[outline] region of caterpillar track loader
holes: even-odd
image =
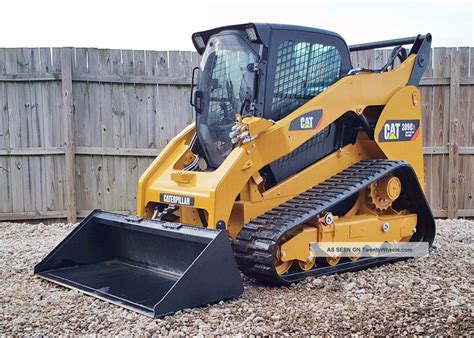
[[[266,284],[287,285],[307,277],[358,270],[403,259],[394,255],[360,255],[355,252],[346,257],[336,252],[325,256],[317,255],[318,248],[335,243],[361,243],[367,247],[432,244],[435,233],[435,222],[424,196],[421,100],[417,87],[430,59],[431,35],[348,46],[340,36],[332,32],[304,27],[270,24],[245,24],[218,28],[193,34],[193,44],[202,58],[201,66],[194,69],[190,103],[195,109],[196,121],[171,140],[140,178],[137,195],[137,216],[125,216],[96,210],[86,218],[49,254],[35,268],[35,275],[154,317],[159,317],[181,310],[239,296],[244,291],[240,272]],[[349,51],[393,47],[387,64],[379,69],[353,68]],[[412,45],[408,53],[403,45]]]

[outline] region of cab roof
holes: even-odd
[[[301,26],[281,24],[263,23],[249,23],[245,24],[241,24],[225,26],[220,27],[204,31],[194,33],[192,36],[192,40],[195,47],[199,54],[203,53],[208,41],[210,37],[222,31],[229,30],[233,30],[244,31],[249,28],[253,28],[256,30],[258,37],[258,42],[268,46],[270,38],[270,34],[272,30],[283,30],[297,32],[301,32],[314,33],[332,36],[341,39],[345,42],[343,38],[338,34],[334,32],[321,29]],[[204,46],[198,44],[195,39],[200,36],[203,40]]]

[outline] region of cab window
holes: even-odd
[[[339,51],[335,46],[319,44],[320,43],[299,42],[288,40],[280,43],[278,47],[276,58],[275,78],[271,106],[272,115],[278,120],[286,116],[312,98],[326,89],[339,79],[341,68],[341,57]]]

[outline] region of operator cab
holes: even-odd
[[[233,148],[229,135],[237,114],[244,116],[259,116],[276,121],[281,119],[326,89],[338,80],[352,68],[347,44],[338,34],[320,29],[278,24],[245,24],[218,28],[193,34],[192,38],[195,47],[202,56],[198,79],[193,78],[193,83],[196,87],[191,100],[196,112],[197,146],[193,150],[205,158],[209,167],[216,168],[223,162]],[[276,170],[277,181],[289,176],[294,169],[290,169],[281,176],[282,170]],[[308,162],[314,162],[312,157]]]

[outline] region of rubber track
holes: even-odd
[[[306,272],[300,271],[294,272],[290,271],[284,275],[280,276],[276,273],[274,265],[277,245],[284,236],[293,232],[310,220],[332,210],[340,203],[386,175],[400,168],[407,167],[414,174],[411,168],[405,161],[375,160],[365,160],[353,165],[334,176],[256,218],[244,226],[234,242],[234,253],[240,269],[243,273],[267,284],[288,284],[305,278],[311,275],[324,275],[339,272],[354,271],[402,259],[397,257],[362,258],[353,262],[349,261],[332,266],[316,267]]]

